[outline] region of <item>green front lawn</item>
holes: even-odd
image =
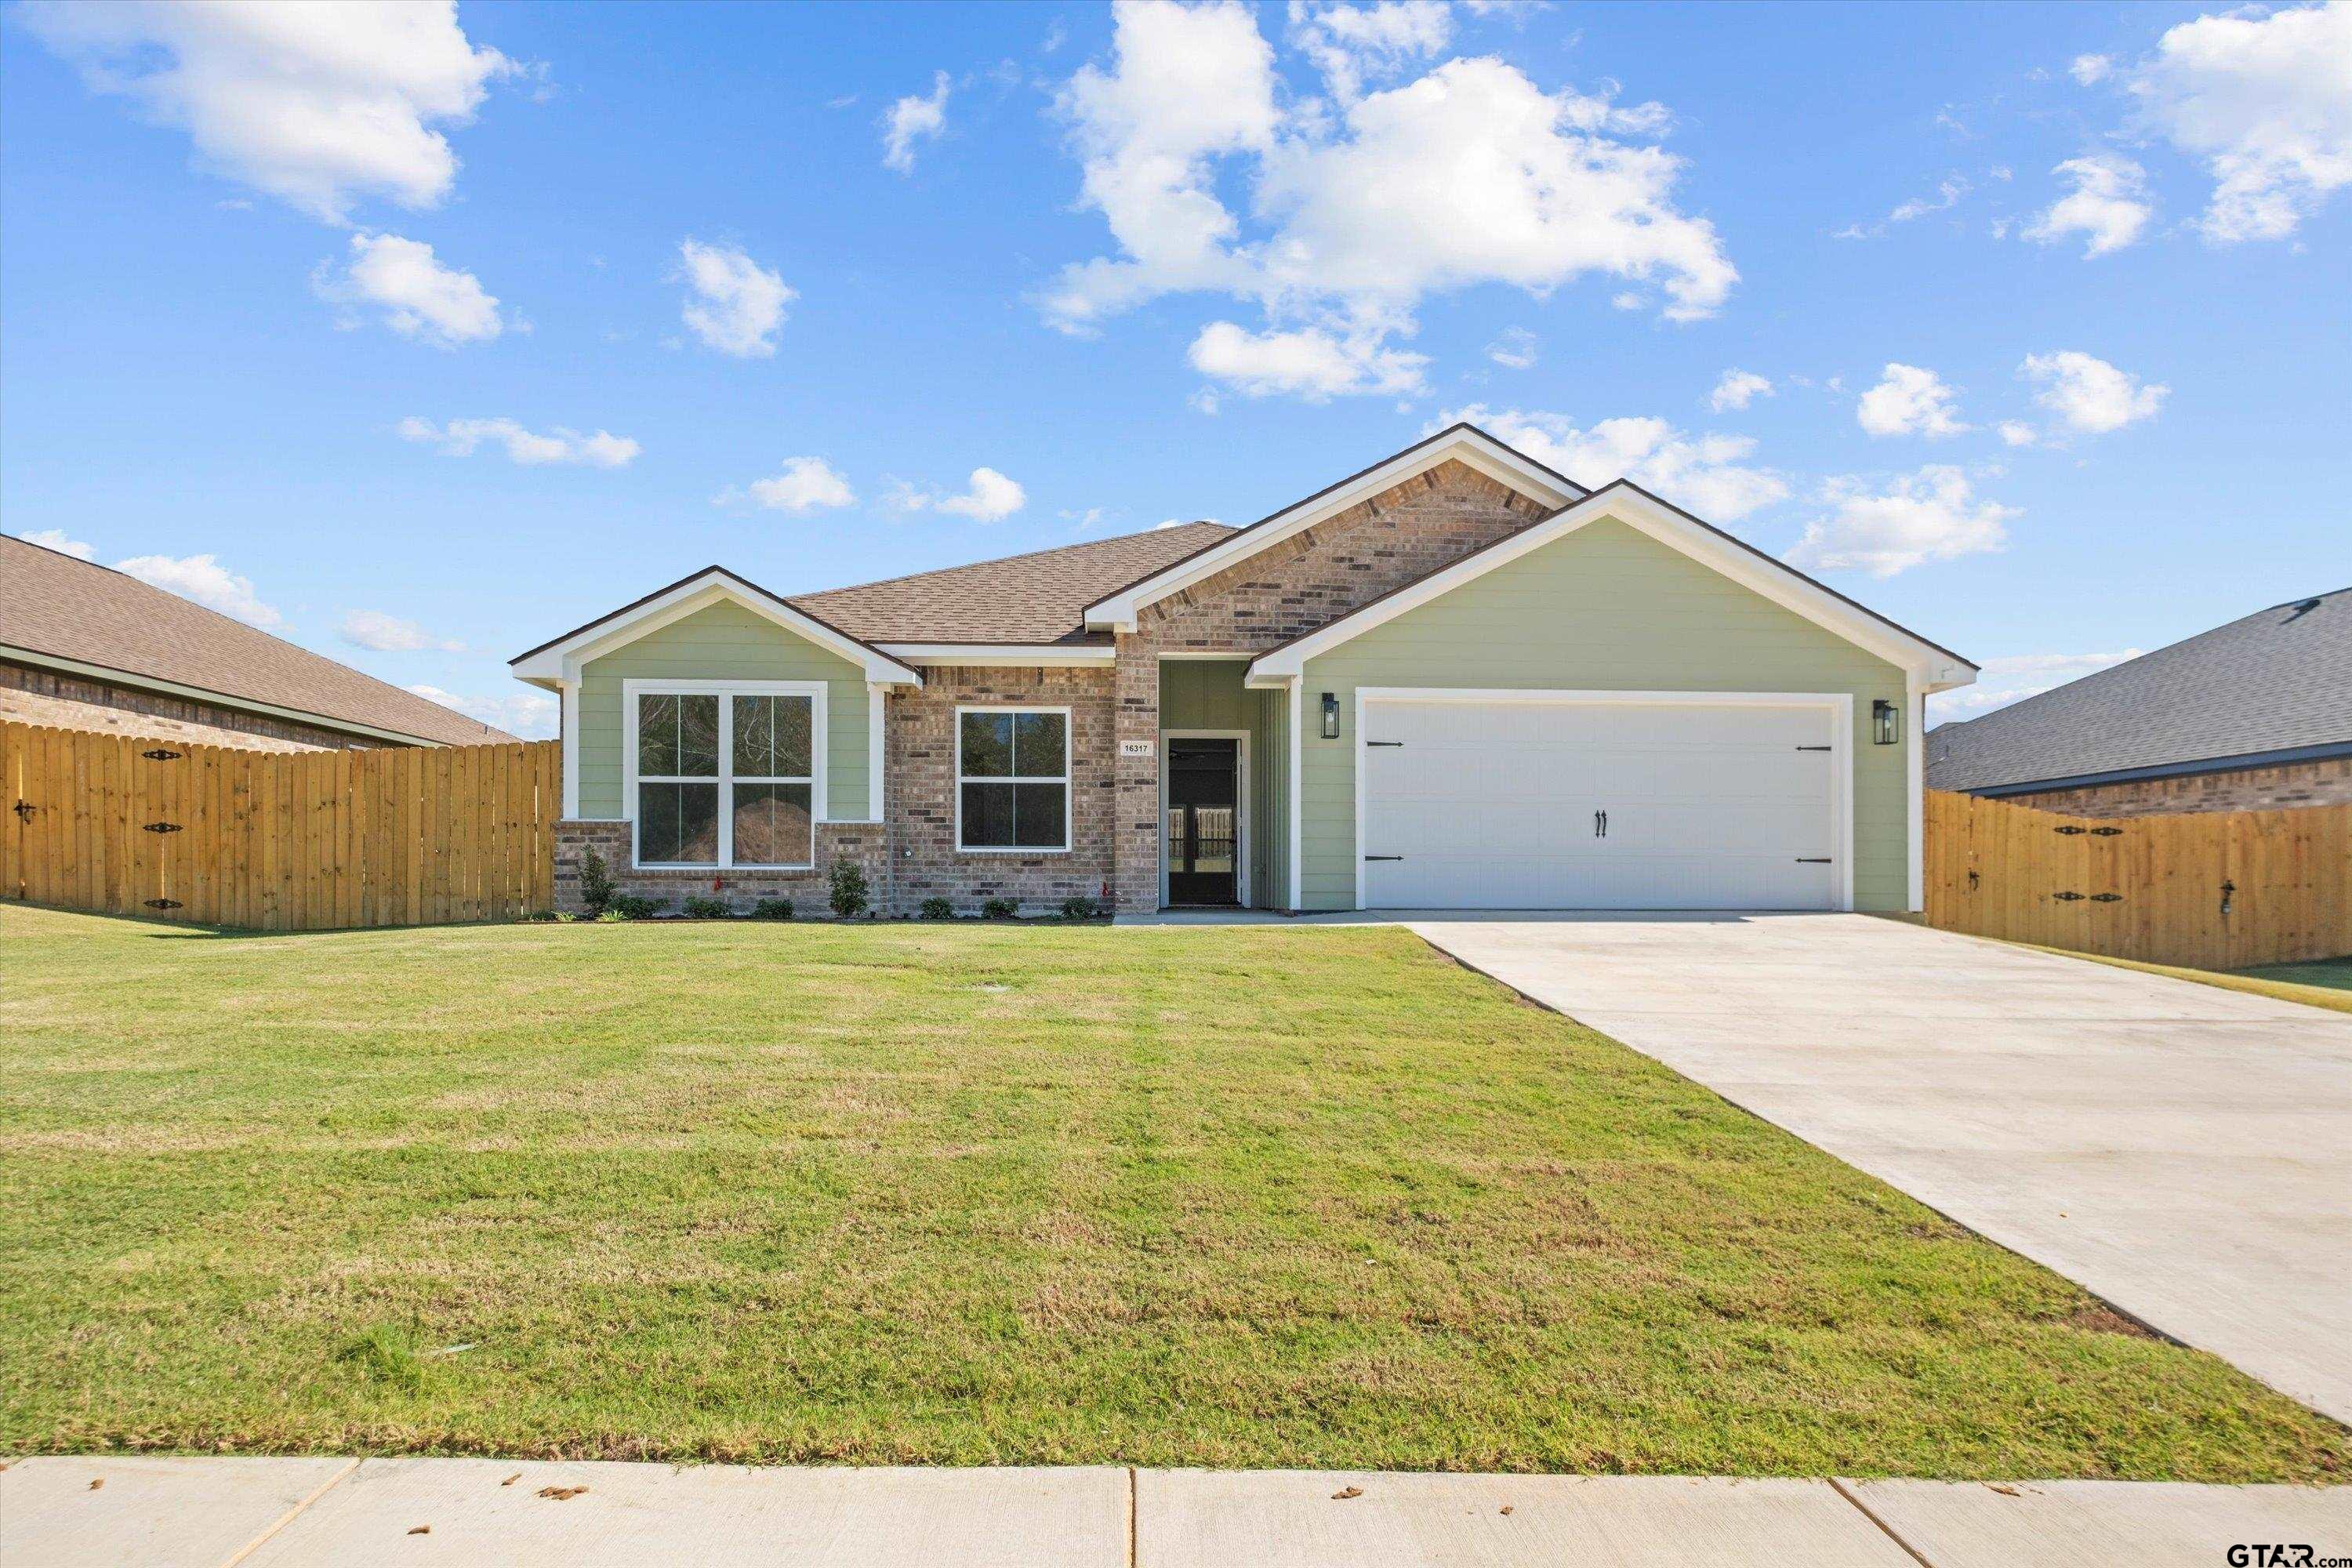
[[[2137,1333],[2075,1289],[1607,1039],[1524,1003],[1394,929],[679,925],[477,927],[297,936],[229,936],[13,907],[0,909],[0,1449],[363,1450],[740,1459],[2309,1479],[2346,1474],[2347,1434],[2215,1360]]]

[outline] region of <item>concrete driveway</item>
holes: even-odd
[[[2212,1352],[2336,1419],[2352,1423],[2352,1016],[1858,915],[1571,915],[1397,917],[1459,960],[1643,1052],[1962,1223],[2074,1280],[2159,1331]]]

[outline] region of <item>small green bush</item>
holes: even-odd
[[[667,910],[667,901],[637,895],[614,893],[608,897],[603,915],[614,915],[622,920],[642,920],[651,918]]]
[[[725,900],[712,896],[694,895],[684,899],[683,910],[688,917],[698,919],[731,919],[734,911]]]
[[[954,911],[950,900],[943,897],[935,896],[924,900],[920,906],[921,918],[927,921],[947,921],[953,919]]]
[[[862,867],[853,861],[835,861],[829,875],[829,901],[832,910],[839,919],[853,919],[865,912],[870,902],[870,886]]]
[[[541,923],[555,922],[564,918],[557,910],[541,909],[531,911],[525,919],[530,922]]]
[[[1062,902],[1060,909],[1061,917],[1066,921],[1081,921],[1100,919],[1103,913],[1103,906],[1098,900],[1091,897],[1080,895],[1067,898]]]
[[[618,910],[609,908],[590,918],[593,923],[618,923],[627,921],[631,917]]]
[[[1010,920],[1017,917],[1017,908],[1013,901],[1001,898],[992,898],[982,901],[982,911],[984,918],[993,920]]]
[[[758,900],[751,912],[751,918],[768,921],[790,921],[795,918],[795,908],[789,899],[773,898]]]
[[[583,856],[580,876],[580,894],[583,907],[591,916],[601,915],[612,902],[615,889],[604,861],[598,853],[592,849]]]

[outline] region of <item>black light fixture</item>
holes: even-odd
[[[1339,703],[1336,693],[1327,691],[1321,694],[1321,737],[1326,740],[1337,740],[1339,735]]]
[[[1900,740],[1899,707],[1891,700],[1881,699],[1873,700],[1874,742],[1880,745],[1893,745]]]

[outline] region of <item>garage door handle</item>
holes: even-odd
[[[1405,858],[1399,855],[1367,855],[1362,858],[1367,861],[1401,861]]]
[[[1794,748],[1801,752],[1828,752],[1834,749],[1829,745],[1799,745]]]
[[[1367,747],[1402,747],[1405,742],[1388,741],[1367,740],[1364,743]]]
[[[1824,857],[1819,858],[1796,858],[1796,863],[1815,864],[1832,864],[1831,858]]]

